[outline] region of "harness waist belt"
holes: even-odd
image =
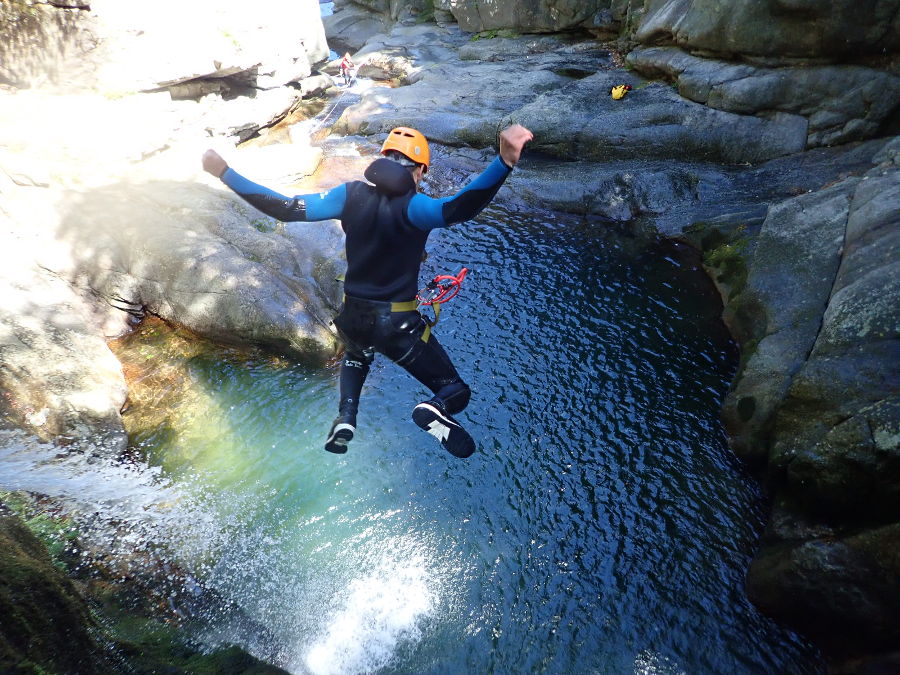
[[[389,308],[391,312],[402,312],[413,311],[418,308],[418,301],[414,299],[406,301],[382,301],[358,298],[344,294],[344,303],[348,305],[364,305],[384,310]]]

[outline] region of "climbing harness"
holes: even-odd
[[[440,317],[441,305],[456,296],[467,273],[467,268],[463,267],[457,275],[438,275],[417,293],[416,297],[419,307],[430,306],[434,313],[433,321],[423,317],[430,328],[436,325]]]

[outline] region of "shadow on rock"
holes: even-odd
[[[260,214],[230,194],[199,183],[153,181],[142,183],[121,182],[67,198],[56,236],[71,250],[71,268],[63,272],[68,280],[100,297],[104,302],[137,315],[152,314],[223,343],[261,345],[310,363],[322,363],[336,352],[336,340],[328,325],[340,298],[339,277],[343,269],[340,226],[335,222],[282,224]]]

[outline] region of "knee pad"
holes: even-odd
[[[440,399],[448,413],[452,415],[459,413],[467,407],[471,397],[471,390],[469,386],[460,380],[458,380],[440,388],[436,393],[436,397]]]

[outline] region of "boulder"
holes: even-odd
[[[642,2],[635,0],[592,0],[588,2],[577,2],[570,0],[563,2],[551,2],[544,0],[499,3],[488,0],[476,0],[472,2],[459,2],[455,0],[435,0],[434,8],[451,14],[463,30],[476,33],[501,29],[507,29],[522,33],[554,33],[581,29],[608,36],[616,34],[622,27],[634,22],[642,10]]]
[[[842,257],[815,342],[779,410],[770,463],[786,470],[787,490],[810,511],[839,519],[852,512],[854,519],[880,520],[900,517],[900,489],[895,482],[882,480],[884,475],[900,475],[900,280],[900,170],[891,163],[871,170],[856,187],[849,208]]]
[[[431,0],[351,0],[357,5],[374,14],[380,15],[392,21],[403,20],[414,20],[418,18],[424,20],[432,18],[436,3]]]
[[[340,272],[341,231],[337,223],[281,226],[240,201],[222,186],[211,189],[205,184],[157,180],[137,184],[122,182],[64,198],[67,206],[55,235],[73,252],[70,269],[58,271],[68,280],[120,305],[141,309],[220,342],[267,345],[289,355],[321,364],[336,353],[336,340],[328,325],[340,299],[336,279]]]
[[[815,341],[840,262],[847,215],[854,188],[860,179],[852,178],[826,189],[797,197],[771,207],[757,239],[745,288],[726,305],[724,319],[742,346],[742,369],[723,405],[723,417],[734,450],[739,456],[757,463],[765,460],[775,415],[784,398],[793,378],[805,361]]]
[[[900,473],[900,237],[900,137],[884,143],[867,171],[771,207],[747,262],[749,271],[741,291],[726,300],[725,314],[742,346],[742,366],[722,411],[736,453],[765,468],[775,505],[764,542],[748,573],[748,594],[763,610],[823,644],[836,672],[860,672],[863,655],[871,668],[894,661],[890,653],[899,640],[894,616],[900,596],[897,537],[900,520],[900,491],[893,477]]]
[[[513,188],[504,189],[502,196],[508,199],[520,198],[532,204],[552,203],[554,209],[572,213],[596,215],[615,221],[633,223],[640,219],[653,220],[656,216],[686,204],[698,207],[701,180],[716,181],[719,177],[713,169],[681,163],[659,162],[613,161],[597,166],[583,161],[569,162],[526,161],[516,169]]]
[[[596,15],[604,10],[609,10],[610,4],[609,0],[591,0],[587,2],[577,2],[573,0],[565,0],[561,2],[546,2],[542,0],[527,0],[523,2],[490,2],[490,0],[476,0],[472,2],[455,2],[451,0],[439,0],[434,6],[450,11],[462,29],[469,32],[476,32],[501,29],[509,29],[525,33],[557,32],[592,24]]]
[[[637,48],[628,54],[626,62],[646,77],[661,77],[675,81],[680,95],[713,108],[744,115],[770,116],[778,112],[804,116],[809,122],[806,147],[824,146],[875,137],[897,112],[897,102],[900,98],[900,77],[885,71],[856,65],[818,65],[771,68],[746,64],[734,64],[691,55],[676,47]]]
[[[391,22],[418,23],[429,20],[445,23],[455,21],[465,32],[478,33],[507,30],[513,33],[557,33],[569,31],[587,31],[607,37],[615,37],[623,28],[635,25],[642,13],[643,0],[592,0],[588,2],[533,0],[525,2],[493,2],[489,0],[475,0],[464,2],[456,0],[355,0],[342,2],[337,0],[334,13],[335,17],[347,11],[346,17],[325,20],[329,37],[349,45],[361,46],[365,41],[360,27],[369,26],[369,36],[386,29],[384,24],[373,30],[374,22]]]
[[[691,51],[700,51],[726,57],[745,55],[772,57],[783,61],[786,57],[845,59],[853,58],[860,54],[880,54],[900,51],[900,20],[894,0],[868,0],[863,6],[851,0],[774,0],[763,2],[756,0],[731,0],[725,11],[721,0],[650,0],[645,3],[644,14],[635,34],[636,39],[643,45],[674,44]]]
[[[334,12],[323,18],[324,29],[329,43],[343,51],[347,50],[353,52],[361,48],[374,36],[385,33],[389,30],[390,22],[387,17],[351,2],[343,4],[335,3]]]
[[[900,602],[900,525],[894,524],[843,537],[830,537],[780,543],[774,546],[765,546],[752,563],[747,577],[747,592],[752,601],[766,613],[778,617],[803,631],[805,635],[826,646],[833,663],[857,654],[861,645],[867,645],[873,670],[865,670],[859,665],[848,672],[893,672],[874,668],[880,661],[891,662],[891,658],[871,657],[872,653],[894,651],[900,639],[900,630],[896,621],[896,608]],[[829,672],[842,672],[837,668],[831,667]]]
[[[0,405],[5,417],[45,440],[56,439],[71,445],[90,440],[92,447],[104,449],[114,456],[125,448],[126,440],[120,414],[127,392],[121,367],[106,344],[104,334],[117,334],[127,330],[127,314],[120,312],[108,313],[91,298],[84,296],[52,270],[37,264],[35,254],[39,250],[46,261],[66,259],[65,250],[42,227],[55,218],[48,188],[18,186],[0,171],[0,195],[4,205],[0,213],[0,234],[4,243],[0,250],[0,293],[4,299],[0,311],[0,390],[4,391]]]
[[[59,438],[63,444],[77,444],[86,439],[92,439],[92,446],[107,448],[113,457],[125,448],[126,440],[119,412],[125,401],[127,391],[121,367],[91,319],[87,303],[68,284],[51,274],[27,267],[7,256],[22,255],[6,246],[2,258],[4,270],[0,278],[0,291],[5,299],[0,312],[0,389],[4,391],[1,407],[8,418],[46,440]]]
[[[56,96],[34,90],[0,97],[0,128],[11,132],[0,138],[0,223],[4,244],[0,254],[0,281],[5,299],[0,326],[0,381],[5,415],[41,437],[69,443],[92,442],[116,453],[126,446],[119,412],[127,395],[121,368],[104,341],[128,330],[133,319],[149,312],[220,341],[269,346],[277,351],[320,363],[335,353],[336,341],[328,326],[339,297],[337,278],[342,271],[341,232],[336,223],[280,225],[257,212],[199,169],[201,153],[214,144],[256,179],[290,192],[290,184],[315,172],[322,152],[303,143],[236,150],[221,140],[210,139],[207,129],[225,116],[212,105],[172,101],[167,94],[138,95],[117,99],[86,95]],[[65,109],[67,126],[53,123],[60,108]],[[229,109],[237,121],[241,106]]]
[[[128,0],[95,0],[75,8],[58,7],[56,2],[5,2],[1,10],[6,33],[0,41],[0,78],[19,87],[47,87],[69,90],[101,90],[110,95],[153,90],[196,79],[220,79],[246,73],[252,86],[271,88],[309,76],[311,63],[321,62],[329,56],[317,1],[262,0],[251,7],[232,3],[196,4],[165,0],[151,4]]]
[[[0,611],[4,619],[0,627],[0,671],[8,673],[73,672],[104,674],[117,672],[112,654],[98,638],[99,628],[88,605],[65,574],[55,567],[45,547],[10,509],[0,502]]]

